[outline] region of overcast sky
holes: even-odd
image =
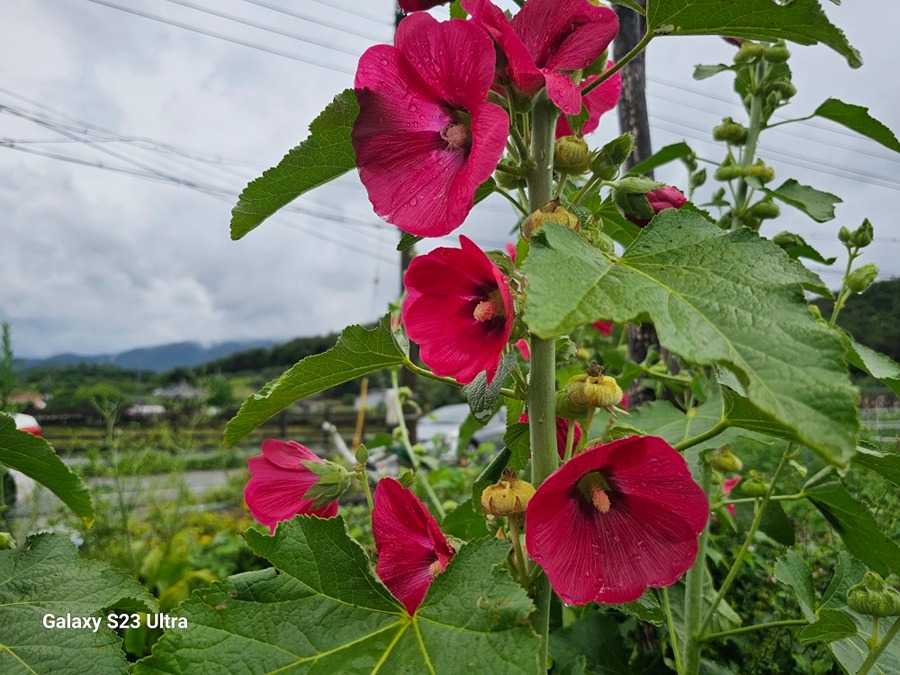
[[[242,187],[306,136],[308,124],[337,92],[351,85],[357,57],[367,46],[392,39],[393,2],[336,0],[9,0],[3,3],[0,34],[0,320],[11,322],[17,356],[39,357],[65,351],[95,354],[182,340],[283,339],[326,332],[378,317],[399,290],[397,231],[374,216],[355,173],[295,201],[294,206],[236,243],[229,240],[229,213]],[[793,229],[828,256],[841,254],[834,235],[841,223],[855,228],[865,215],[875,223],[876,243],[863,260],[879,263],[882,279],[900,274],[900,240],[894,207],[900,194],[900,157],[823,119],[780,128],[764,137],[760,152],[777,169],[778,181],[791,177],[844,198],[836,221],[820,225],[794,211],[764,233]],[[900,92],[892,34],[872,27],[898,24],[900,10],[892,0],[846,0],[839,8],[825,1],[825,9],[863,55],[865,66],[856,72],[827,47],[791,47],[798,94],[789,116],[805,116],[830,95],[869,107],[875,118],[900,131]],[[693,64],[728,62],[734,49],[713,37],[658,39],[648,53],[649,101],[655,148],[684,139],[703,157],[719,161],[722,148],[708,140],[710,128],[726,114],[741,118],[728,73],[699,83],[690,79]],[[461,230],[485,247],[501,248],[515,217],[501,197],[492,197]],[[589,141],[598,145],[619,133],[612,113]],[[677,184],[685,175],[673,168],[660,176]],[[826,268],[822,278],[833,287],[841,274]],[[223,35],[244,45],[195,32],[191,28]],[[241,18],[242,24],[195,8]]]

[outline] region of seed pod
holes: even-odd
[[[738,487],[739,491],[748,496],[755,497],[762,497],[766,495],[770,487],[768,483],[751,472],[751,477],[748,479],[741,482]]]
[[[580,231],[580,226],[578,218],[568,211],[560,206],[558,199],[554,199],[543,206],[528,217],[521,226],[522,235],[525,239],[530,241],[531,237],[535,231],[539,229],[547,222],[553,222],[564,226],[576,232]]]
[[[869,570],[861,582],[852,587],[848,591],[847,601],[850,609],[863,614],[875,617],[881,617],[900,616],[900,594],[894,589],[886,586],[882,578],[876,573]]]
[[[764,219],[770,219],[778,217],[780,214],[780,207],[769,199],[765,199],[758,202],[749,209],[749,214],[755,218]]]
[[[528,503],[535,492],[535,488],[527,481],[519,480],[512,469],[506,468],[503,472],[500,480],[495,484],[484,489],[481,496],[481,506],[485,513],[496,516],[515,516],[525,513]]]
[[[733,454],[730,447],[725,447],[712,455],[708,460],[710,465],[714,468],[724,472],[734,473],[742,471],[743,464],[739,457]]]
[[[590,150],[583,138],[572,135],[557,138],[554,147],[554,168],[558,171],[574,174],[581,174],[587,172],[589,168],[589,158]]]
[[[595,375],[589,374],[580,374],[572,377],[567,384],[566,393],[569,400],[573,405],[591,408],[606,408],[616,405],[621,402],[624,394],[614,377],[599,374]]]

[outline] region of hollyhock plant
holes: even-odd
[[[723,480],[722,491],[725,496],[728,496],[732,491],[741,481],[741,477],[739,476]],[[733,518],[735,515],[735,505],[733,504],[726,505],[726,509]]]
[[[560,459],[564,459],[565,455],[569,425],[569,420],[564,418],[556,417],[556,434],[557,448]],[[577,447],[582,437],[582,429],[580,424],[576,420],[573,435],[573,447]],[[527,413],[523,413],[518,420],[519,423],[528,423],[529,419]]]
[[[683,193],[675,187],[667,185],[649,192],[644,195],[648,201],[654,215],[655,215],[666,209],[672,208],[679,209],[685,204],[687,200]],[[646,226],[650,221],[650,219],[642,218],[634,214],[625,213],[626,218],[631,222],[640,227]]]
[[[613,322],[605,320],[597,320],[592,324],[596,330],[600,333],[605,336],[609,336],[611,334],[613,326]]]
[[[297,442],[268,439],[263,442],[261,449],[262,454],[248,459],[248,466],[251,476],[245,488],[244,498],[254,518],[274,532],[278,522],[288,520],[297,514],[312,515],[328,518],[337,515],[338,505],[336,500],[316,508],[314,499],[305,498],[307,491],[319,481],[320,477],[304,465],[303,462],[325,462],[310,450]]]
[[[580,89],[566,72],[584,69],[602,55],[618,32],[618,20],[613,10],[592,4],[586,0],[530,0],[511,20],[489,0],[463,0],[462,5],[476,23],[488,32],[506,56],[509,76],[515,86],[531,96],[545,86],[552,102],[566,114],[575,115],[581,111],[582,97]]]
[[[461,224],[473,206],[476,188],[493,173],[506,145],[509,121],[504,109],[485,100],[495,74],[495,50],[489,37],[471,22],[455,20],[440,23],[424,12],[404,18],[395,34],[395,46],[376,45],[361,55],[354,85],[360,109],[351,135],[360,176],[375,210],[383,219],[414,235],[433,237],[446,235]]]
[[[372,530],[378,555],[376,573],[387,588],[404,606],[410,615],[414,614],[424,598],[433,579],[444,570],[455,553],[436,521],[417,497],[393,478],[387,477],[379,481],[374,494],[374,506],[372,512]]]
[[[568,604],[579,605],[592,601],[604,603],[625,603],[637,600],[648,587],[664,587],[673,584],[693,565],[697,552],[697,538],[710,516],[707,496],[694,481],[682,456],[661,438],[635,436],[606,444],[592,446],[554,472],[543,482],[530,502],[526,515],[526,543],[530,556],[543,567],[555,592]]]
[[[587,94],[582,96],[582,101],[588,112],[588,118],[581,127],[581,134],[586,135],[594,131],[598,128],[601,116],[616,107],[620,97],[622,85],[620,73],[618,72],[593,89]],[[557,121],[556,138],[572,134],[573,131],[565,115],[561,115]],[[595,75],[585,80],[581,85],[582,90],[598,79],[600,75]],[[609,61],[607,68],[612,67],[613,63]]]
[[[512,330],[514,317],[512,300],[508,286],[508,280],[477,245],[464,236],[460,236],[460,248],[441,247],[412,260],[404,277],[407,296],[402,307],[402,320],[410,339],[419,345],[421,358],[437,375],[454,377],[459,383],[468,384],[482,371],[487,371],[488,382],[493,379]]]

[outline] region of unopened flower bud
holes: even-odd
[[[361,465],[365,465],[368,459],[369,455],[367,448],[361,444],[356,450],[355,455],[356,461]]]
[[[554,148],[554,168],[558,171],[574,174],[581,174],[587,172],[589,168],[589,147],[582,137],[567,135],[556,140]]]
[[[856,584],[848,590],[847,601],[850,609],[869,616],[878,617],[900,616],[900,593],[886,585],[880,575],[875,572],[869,571],[860,583]]]
[[[868,219],[864,219],[863,223],[849,235],[849,244],[858,248],[864,248],[873,242],[874,234],[873,227]]]
[[[838,235],[840,242],[846,244],[850,243],[851,238],[852,234],[850,230],[845,226],[841,226]]]
[[[739,50],[735,53],[734,60],[735,63],[744,63],[763,56],[765,48],[765,46],[747,41],[740,46]]]
[[[762,57],[771,63],[782,63],[786,61],[790,58],[790,51],[782,44],[763,48]]]
[[[738,490],[747,496],[756,497],[764,497],[767,493],[770,487],[769,483],[763,480],[753,472],[750,478],[742,481],[738,486]]]
[[[713,454],[709,459],[709,464],[714,468],[724,472],[736,473],[742,470],[743,464],[741,460],[735,455],[734,455],[729,447],[726,447]]]
[[[870,287],[877,277],[879,270],[877,266],[873,263],[869,263],[852,271],[847,278],[847,287],[852,291],[856,293],[862,293]]]
[[[528,503],[535,493],[535,489],[528,481],[519,480],[512,469],[506,468],[503,473],[500,480],[495,484],[484,489],[481,496],[481,506],[485,513],[496,516],[515,516],[525,513]]]
[[[408,468],[404,468],[399,474],[397,478],[398,482],[405,488],[410,488],[415,481],[416,475],[414,471]]]
[[[718,125],[713,128],[713,137],[715,140],[728,142],[734,145],[743,145],[746,141],[748,134],[747,128],[735,121],[731,117],[727,117],[722,120],[722,124]]]
[[[706,183],[707,177],[707,172],[706,168],[704,168],[694,172],[690,175],[689,183],[691,188],[696,188],[701,186]]]
[[[770,199],[764,199],[751,206],[749,213],[751,216],[762,220],[775,218],[780,215],[780,207]]]
[[[8,532],[0,532],[0,550],[11,549],[16,548],[16,542],[13,536]]]
[[[607,143],[598,151],[592,154],[590,168],[594,176],[602,180],[611,180],[617,175],[621,166],[631,154],[633,150],[633,139],[630,133],[626,133]]]
[[[570,402],[576,406],[599,408],[606,408],[619,404],[623,397],[623,392],[614,378],[600,374],[591,374],[589,368],[589,373],[576,375],[571,378],[566,387],[566,393]]]
[[[677,188],[652,182],[645,179],[635,179],[629,178],[620,181],[618,186],[614,189],[613,198],[616,203],[623,211],[628,220],[639,227],[645,227],[654,216],[664,210],[671,208],[679,209],[687,202],[686,198]],[[646,188],[652,185],[656,186],[648,190]]]
[[[731,165],[727,165],[723,166],[719,166],[716,170],[714,176],[718,181],[730,181],[742,177],[743,174],[741,166]]]
[[[580,225],[577,217],[559,205],[559,200],[556,199],[549,202],[533,213],[525,220],[521,227],[522,235],[526,240],[530,240],[534,232],[539,229],[547,222],[553,222],[564,226],[576,232],[580,231]]]
[[[766,84],[763,90],[766,94],[777,93],[782,100],[786,100],[792,98],[797,92],[796,87],[786,78],[780,78]]]
[[[325,460],[307,460],[300,463],[319,478],[303,495],[304,499],[314,500],[312,509],[320,508],[338,499],[349,487],[354,474],[338,464]]]
[[[753,164],[742,168],[743,175],[756,177],[760,179],[763,183],[767,183],[774,179],[775,174],[773,169],[767,165],[760,159]]]

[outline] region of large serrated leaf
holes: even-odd
[[[867,108],[858,105],[846,103],[838,99],[829,98],[814,111],[813,115],[825,118],[842,125],[896,152],[900,152],[900,142],[888,127],[870,115]]]
[[[669,209],[658,214],[619,259],[612,260],[566,228],[549,223],[532,237],[530,254],[523,267],[528,280],[528,307],[524,319],[534,333],[545,338],[566,334],[602,315],[617,323],[649,319],[655,324],[662,345],[695,363],[724,366],[734,374],[742,394],[756,407],[831,462],[844,465],[853,455],[858,424],[855,389],[851,386],[837,334],[814,320],[807,310],[801,287],[818,285],[818,280],[770,242],[747,230],[725,232],[706,221],[701,215]]]
[[[79,516],[86,525],[90,526],[96,518],[91,496],[81,478],[75,474],[63,463],[50,444],[44,439],[16,429],[15,418],[0,412],[0,463],[22,473],[48,488]]]
[[[514,368],[516,361],[516,354],[512,352],[505,355],[500,362],[492,380],[488,384],[486,371],[481,371],[474,380],[463,388],[473,417],[482,424],[486,424],[496,412],[500,401],[501,391],[503,384]]]
[[[772,190],[766,190],[766,192],[781,201],[802,211],[818,222],[826,222],[833,219],[835,215],[834,210],[835,205],[844,201],[835,195],[803,185],[793,179],[789,179],[779,187]]]
[[[682,141],[664,147],[645,160],[635,165],[628,173],[636,175],[642,175],[650,172],[662,165],[680,159],[695,156],[694,152],[686,142]]]
[[[789,40],[803,45],[826,44],[846,58],[850,66],[856,68],[863,64],[859,53],[848,42],[844,34],[828,20],[817,0],[793,0],[789,3],[779,4],[771,0],[741,0],[737,2],[724,2],[720,0],[648,0],[646,13],[648,30],[674,35],[725,35],[752,39],[773,41],[779,39]]]
[[[269,383],[258,393],[247,398],[237,413],[226,425],[225,442],[228,446],[240,440],[266,420],[286,407],[310,395],[386,367],[398,366],[404,362],[404,356],[395,341],[390,329],[389,316],[382,319],[377,327],[370,330],[356,324],[345,328],[334,347],[325,352],[304,358],[275,380]]]
[[[900,573],[900,546],[880,531],[873,516],[867,508],[854,499],[839,482],[829,482],[804,489],[806,497],[811,501],[840,536],[850,553],[883,576],[887,576],[889,572]]]
[[[322,185],[354,168],[357,162],[351,142],[351,131],[359,111],[355,93],[351,88],[339,94],[311,124],[309,137],[293,149],[274,167],[264,172],[262,176],[249,183],[241,193],[237,205],[232,209],[231,238],[237,240],[243,237],[280,209],[307,191]]]
[[[842,333],[842,339],[845,349],[845,355],[847,362],[881,381],[893,390],[895,394],[900,395],[900,366],[890,357],[857,342],[847,333]]]
[[[140,584],[124,573],[97,561],[79,559],[73,543],[61,535],[39,534],[28,538],[24,544],[16,549],[0,551],[0,671],[6,675],[45,673],[127,673],[127,663],[116,633],[107,627],[105,610],[112,608],[124,611],[156,611],[155,601]],[[77,617],[93,617],[99,620],[98,628],[45,628],[42,619],[48,615],[65,618],[67,614]]]
[[[135,673],[243,672],[257,674],[278,672],[305,673],[458,673],[487,672],[505,674],[537,672],[538,640],[526,623],[533,606],[523,591],[505,572],[494,569],[508,554],[508,546],[489,539],[463,546],[445,571],[436,577],[416,614],[411,618],[372,574],[362,548],[348,536],[342,519],[296,518],[279,526],[273,538],[251,530],[246,537],[257,554],[267,557],[280,571],[264,570],[235,576],[200,591],[180,607],[179,614],[188,618],[189,628],[169,630],[157,644],[151,657],[138,662]]]

